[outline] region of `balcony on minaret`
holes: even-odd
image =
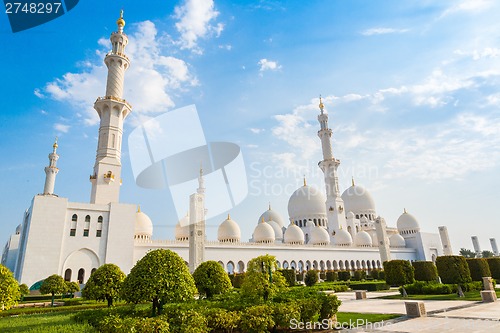
[[[111,172],[113,171],[108,171],[108,172],[104,174],[104,181],[109,184],[109,183],[114,182],[115,175]]]

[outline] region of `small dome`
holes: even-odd
[[[350,211],[356,215],[367,214],[376,214],[374,201],[372,197],[368,191],[364,188],[358,185],[353,185],[345,190],[341,196],[344,202],[345,210],[349,212]]]
[[[282,240],[283,238],[283,231],[279,224],[275,221],[273,220],[272,220],[265,222],[268,223],[273,228],[276,240]]]
[[[400,234],[409,234],[417,232],[421,229],[418,222],[414,216],[406,212],[406,209],[403,214],[398,218],[397,223],[397,227]]]
[[[356,246],[365,247],[371,247],[372,245],[372,239],[370,235],[365,231],[361,231],[357,233],[354,239],[354,243]]]
[[[178,241],[187,241],[189,237],[189,216],[186,214],[184,217],[179,220],[175,227],[175,239]]]
[[[355,218],[355,214],[351,211],[350,211],[346,214],[346,218],[349,219],[353,219]]]
[[[308,185],[304,185],[297,189],[291,196],[288,203],[288,213],[291,221],[302,219],[315,218],[326,218],[326,214],[325,199],[321,191]]]
[[[333,241],[335,245],[340,246],[351,246],[353,242],[352,239],[351,235],[346,230],[340,229],[339,231],[338,229],[333,237]]]
[[[281,228],[284,227],[284,223],[282,218],[280,214],[271,209],[271,206],[269,206],[269,209],[262,214],[259,218],[258,223],[260,223],[263,217],[265,219],[263,220],[267,222],[270,221],[275,221]]]
[[[406,243],[404,238],[399,234],[393,234],[389,239],[390,247],[399,248],[404,248],[406,247]]]
[[[275,238],[275,235],[273,227],[269,224],[262,220],[261,221],[254,230],[254,234],[253,237],[255,242],[260,243],[270,243],[274,242]]]
[[[153,232],[153,225],[151,219],[144,213],[140,211],[140,208],[136,214],[135,229],[135,238],[139,238],[148,239],[152,236]]]
[[[292,223],[290,223],[284,234],[284,239],[285,243],[292,244],[303,244],[304,242],[304,234],[302,230],[296,225]]]
[[[221,223],[218,229],[218,240],[221,242],[239,242],[241,237],[241,232],[239,226],[235,221],[231,219],[229,215],[228,214],[228,218]]]
[[[326,245],[330,243],[330,238],[328,233],[326,229],[322,227],[318,226],[312,229],[311,234],[311,238],[310,242],[315,245]]]

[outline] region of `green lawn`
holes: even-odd
[[[362,326],[372,323],[384,321],[400,317],[402,316],[399,314],[375,314],[361,313],[341,312],[337,312],[337,321],[343,324],[344,328],[348,326],[345,324],[351,324],[354,326]]]
[[[38,333],[78,333],[97,332],[89,325],[75,323],[70,317],[75,313],[66,311],[66,312],[47,313],[41,314],[23,315],[0,318],[0,332],[5,333],[15,332]]]
[[[457,294],[430,295],[410,295],[406,298],[404,298],[400,295],[382,296],[377,298],[386,299],[398,299],[405,300],[403,299],[412,300],[451,300],[474,301],[481,301],[481,295],[479,291],[474,291],[470,292],[464,292],[465,297],[460,298]],[[496,293],[498,298],[500,298],[500,290],[496,288]]]

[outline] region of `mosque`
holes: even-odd
[[[452,251],[446,227],[439,227],[439,233],[421,232],[417,219],[405,210],[398,219],[395,227],[389,227],[383,218],[378,216],[373,198],[367,190],[354,183],[341,194],[338,183],[337,169],[340,163],[332,154],[332,131],[328,126],[328,115],[321,100],[319,106],[319,135],[324,159],[318,164],[324,174],[326,195],[305,183],[291,195],[288,204],[288,221],[270,207],[256,221],[255,229],[249,241],[243,241],[238,223],[229,216],[218,227],[217,240],[207,240],[205,233],[205,198],[204,177],[201,169],[198,179],[198,189],[189,198],[190,212],[176,224],[174,240],[153,240],[153,222],[137,205],[120,203],[119,198],[121,182],[121,148],[124,121],[131,112],[131,105],[123,98],[124,76],[131,63],[124,51],[129,40],[123,30],[125,23],[122,13],[117,22],[118,30],[110,35],[112,49],[104,58],[108,71],[105,96],[97,98],[94,107],[100,118],[96,159],[90,180],[92,187],[89,203],[77,203],[54,194],[58,158],[56,141],[50,154],[43,193],[34,196],[29,207],[24,213],[22,222],[8,240],[3,251],[1,262],[13,271],[17,280],[30,286],[52,274],[60,274],[65,280],[85,283],[93,271],[105,263],[115,263],[126,273],[149,251],[155,249],[169,249],[178,253],[193,270],[203,260],[216,260],[229,272],[244,272],[250,259],[263,254],[275,255],[280,267],[302,271],[310,269],[327,270],[369,270],[382,267],[383,262],[391,259],[422,260],[435,260],[438,255],[451,255]]]

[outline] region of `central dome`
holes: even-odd
[[[321,191],[308,185],[304,185],[297,189],[291,196],[288,203],[288,213],[291,221],[295,221],[304,219],[306,220],[313,218],[326,219],[325,199]]]
[[[362,216],[367,216],[370,220],[374,220],[376,214],[374,201],[372,197],[368,191],[364,188],[358,185],[353,185],[345,190],[341,196],[344,202],[345,210],[347,212],[353,212],[358,219]]]

